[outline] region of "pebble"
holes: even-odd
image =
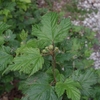
[[[87,14],[87,17],[83,20],[85,21],[81,21],[84,27],[85,26],[86,26],[90,28],[94,31],[98,33],[100,33],[100,0],[85,0],[83,1],[79,1],[78,6],[77,4],[78,9],[84,9],[88,11],[92,9],[94,11],[90,14]],[[94,61],[94,66],[92,66],[96,69],[99,69],[100,67],[100,51],[99,50],[94,52],[93,52],[90,57],[90,59],[93,59]],[[72,21],[73,24],[78,25],[80,24],[80,21]],[[99,11],[96,13],[95,10]]]

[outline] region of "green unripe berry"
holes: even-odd
[[[44,48],[47,50],[50,48],[46,47]]]
[[[42,49],[42,53],[46,53],[48,52],[44,49],[43,51]]]
[[[25,42],[21,42],[21,45],[25,44],[23,43]]]
[[[57,47],[56,46],[54,51],[57,52],[59,51],[59,48]]]
[[[53,45],[49,45],[48,49],[49,48],[51,50],[53,50]]]

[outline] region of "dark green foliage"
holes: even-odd
[[[31,4],[31,0],[10,0],[4,1],[6,0],[1,0],[0,9],[0,21],[3,21],[12,26],[11,28],[14,32],[18,34],[22,29],[26,29],[25,30],[30,32],[31,30],[31,25],[38,23],[40,20],[41,15],[45,13],[46,11],[46,9],[42,9],[44,10],[38,8],[36,4],[36,1],[34,0]]]
[[[15,79],[20,80],[18,85],[20,91],[21,89],[23,94],[22,100],[78,100],[87,100],[94,97],[94,100],[99,100],[100,98],[99,93],[100,95],[100,82],[99,77],[100,79],[99,69],[98,71],[92,68],[93,62],[89,57],[93,51],[92,50],[93,45],[97,42],[95,38],[94,39],[95,33],[88,28],[81,26],[76,26],[72,24],[69,18],[65,19],[59,19],[59,14],[54,12],[49,12],[42,16],[40,15],[45,13],[37,9],[37,5],[35,3],[34,5],[30,4],[30,0],[18,0],[20,1],[15,0],[3,2],[5,0],[1,0],[2,6],[0,6],[1,9],[0,14],[0,20],[2,21],[0,24],[0,81],[0,89],[1,95],[4,91],[9,92],[12,88],[11,82]],[[7,88],[1,88],[6,87]]]

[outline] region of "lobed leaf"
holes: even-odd
[[[42,40],[46,42],[52,43],[53,41],[55,43],[60,42],[64,39],[65,39],[68,33],[69,28],[70,30],[71,23],[69,19],[63,19],[58,25],[58,14],[54,12],[50,12],[46,14],[42,17],[42,19],[41,24],[42,22],[42,26],[38,26],[37,24],[37,26],[33,26],[32,29],[32,34],[38,37],[38,39]]]
[[[0,23],[0,35],[6,30],[10,27],[10,26],[5,23],[1,22]]]
[[[24,48],[23,50],[23,54],[19,56],[15,57],[13,62],[15,63],[13,64],[8,66],[8,67],[5,71],[5,72],[10,70],[13,71],[17,71],[25,73],[32,75],[33,74],[42,68],[42,64],[44,63],[44,60],[41,55],[39,49],[35,48]]]
[[[0,71],[2,71],[6,68],[9,63],[11,63],[12,59],[13,61],[13,56],[7,53],[4,49],[0,49]]]
[[[27,99],[32,100],[58,100],[58,99],[53,89],[49,84],[41,83],[36,83],[32,85],[26,92],[26,96],[21,99],[24,100],[29,100]]]
[[[85,96],[92,94],[92,87],[91,86],[95,84],[96,84],[97,80],[97,76],[95,75],[94,71],[90,69],[91,70],[86,70],[86,72],[84,73],[80,73],[82,72],[76,71],[72,76],[72,78],[77,81],[80,82],[80,83],[82,87],[82,94],[87,95]]]
[[[65,79],[67,80],[63,83],[64,82],[58,82],[56,85],[55,89],[58,96],[59,97],[63,95],[66,90],[66,93],[69,99],[76,100],[80,100],[80,96],[81,94],[78,88],[76,87],[80,87],[80,84],[76,82],[71,79]]]

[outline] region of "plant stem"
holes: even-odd
[[[54,80],[54,83],[56,83],[56,78],[55,74],[56,62],[54,49],[54,44],[53,42],[53,46],[52,59],[52,68]]]

